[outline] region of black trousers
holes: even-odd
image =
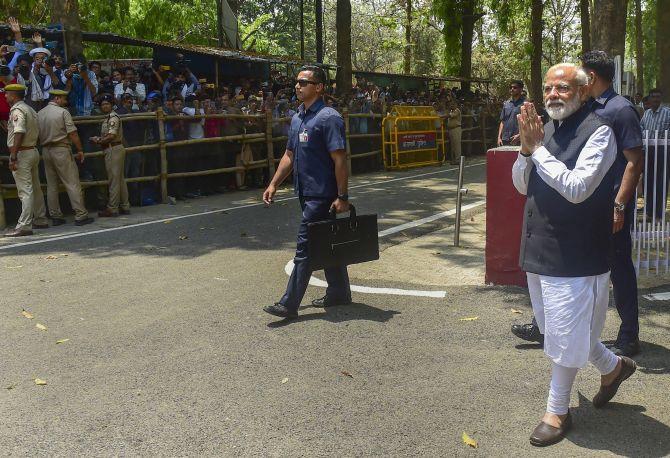
[[[619,331],[617,341],[621,343],[627,343],[638,339],[639,335],[638,301],[637,278],[632,259],[632,243],[630,231],[634,220],[634,203],[632,199],[625,214],[623,228],[613,235],[613,247],[611,271],[611,279],[615,304],[622,322]]]

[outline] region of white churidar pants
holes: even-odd
[[[554,277],[527,273],[529,291],[534,313],[540,330],[544,335],[544,351],[552,361],[552,379],[547,408],[548,412],[562,415],[567,413],[570,399],[570,392],[578,369],[591,362],[601,374],[608,374],[614,370],[619,359],[599,341],[604,326],[609,298],[609,272],[598,276],[580,277]]]

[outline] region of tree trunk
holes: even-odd
[[[66,56],[67,61],[77,60],[83,56],[83,42],[77,0],[49,0],[51,11],[51,23],[62,23],[64,30],[64,36]]]
[[[657,4],[656,33],[656,48],[659,67],[658,79],[656,83],[657,87],[663,90],[663,102],[670,102],[670,58],[667,57],[670,56],[670,0],[658,0]]]
[[[644,34],[642,30],[642,23],[641,0],[635,0],[635,12],[636,16],[635,19],[636,41],[636,90],[642,94],[644,93],[644,47],[643,38]]]
[[[475,16],[475,0],[465,0],[463,3],[462,28],[461,49],[461,56],[459,76],[467,79],[471,78],[472,62],[472,44],[474,36],[474,25],[478,17]],[[461,88],[465,91],[470,91],[471,82],[467,81],[461,83]]]
[[[406,0],[406,11],[405,34],[405,47],[404,54],[403,71],[406,75],[411,73],[411,64],[412,48],[411,44],[412,36],[411,38],[412,18],[412,0]]]
[[[592,48],[596,50],[602,50],[612,57],[619,55],[624,58],[626,29],[627,3],[628,0],[594,0],[593,5],[593,16],[599,20],[592,22]]]
[[[348,96],[351,92],[352,88],[352,59],[351,36],[351,5],[350,0],[337,0],[336,7],[336,22],[337,44],[337,66],[338,66],[336,78],[337,90],[338,97]]]
[[[323,0],[315,0],[315,22],[316,44],[316,60],[319,64],[323,62]]]
[[[542,71],[542,51],[543,11],[543,0],[532,0],[531,9],[531,42],[532,46],[531,59],[531,67],[530,96],[532,101],[537,104],[541,104],[543,100],[542,89],[543,80]]]
[[[591,50],[591,36],[590,23],[589,0],[580,0],[581,33],[582,45],[582,53],[586,53],[587,51]]]

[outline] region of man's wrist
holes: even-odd
[[[348,193],[345,192],[345,193],[338,194],[337,199],[338,199],[342,201],[348,201],[349,199]]]

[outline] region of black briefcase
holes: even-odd
[[[376,214],[362,215],[357,215],[354,206],[350,204],[350,215],[346,218],[337,218],[333,210],[328,220],[308,224],[308,242],[309,266],[312,271],[333,267],[360,263],[379,259],[378,231]]]

